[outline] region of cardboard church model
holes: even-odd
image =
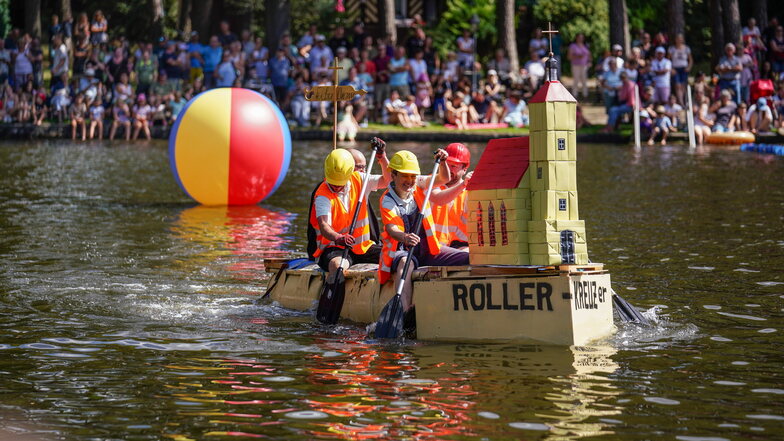
[[[546,63],[546,81],[529,102],[530,133],[528,137],[497,139],[489,142],[467,187],[468,192],[470,263],[474,265],[540,265],[589,264],[584,221],[579,219],[576,175],[576,100],[558,80],[557,63],[551,54]]]

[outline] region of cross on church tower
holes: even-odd
[[[547,34],[549,41],[549,51],[548,58],[545,64],[546,69],[545,80],[548,81],[557,81],[558,77],[558,72],[557,61],[554,56],[552,44],[552,35],[560,32],[552,27],[551,22],[548,22],[548,29],[542,32],[543,34]]]
[[[541,32],[544,34],[548,34],[549,44],[549,57],[552,58],[554,54],[553,55],[552,42],[552,34],[560,33],[559,32],[559,31],[552,28],[551,23],[552,22],[548,22],[548,29],[544,31]]]

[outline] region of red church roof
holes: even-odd
[[[547,81],[536,93],[529,101],[529,103],[558,102],[577,102],[576,100],[563,85],[563,84],[558,81]]]
[[[517,188],[529,165],[529,136],[524,137],[504,138],[490,140],[467,186],[467,190],[506,189]]]

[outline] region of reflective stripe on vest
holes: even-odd
[[[435,223],[434,227],[439,243],[447,246],[456,240],[466,242],[468,242],[467,227],[466,202],[467,191],[463,190],[455,199],[444,205],[433,205],[433,218]],[[441,190],[447,189],[447,186],[442,186]]]
[[[350,178],[349,201],[349,209],[344,208],[337,194],[330,190],[326,182],[322,182],[315,194],[314,201],[321,196],[328,198],[331,204],[331,226],[334,231],[341,235],[348,232],[362,185],[362,178],[359,172],[354,172]],[[367,210],[367,201],[363,201],[352,235],[356,239],[351,251],[357,254],[364,254],[374,244],[370,238],[370,225]],[[315,206],[312,210],[310,222],[316,233],[317,248],[313,254],[317,259],[327,247],[337,247],[337,245],[323,236],[318,223]]]
[[[393,198],[388,194],[391,189],[387,189],[380,198],[380,206],[382,218],[382,228],[381,235],[382,243],[381,260],[379,266],[379,284],[382,285],[390,279],[391,273],[391,268],[395,254],[398,249],[398,241],[394,240],[386,231],[386,225],[391,224],[396,225],[400,231],[406,231],[402,217],[397,212],[396,207],[391,209],[384,206],[384,201],[386,197]],[[429,250],[432,255],[437,255],[440,251],[440,245],[436,237],[433,218],[430,208],[430,202],[422,211],[422,206],[425,196],[425,191],[417,186],[415,186],[414,197],[417,207],[424,213],[423,225]]]

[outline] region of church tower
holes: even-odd
[[[579,218],[576,179],[576,100],[558,80],[557,62],[551,52],[546,64],[546,82],[529,101],[530,135],[526,137],[492,139],[488,144],[468,185],[468,229],[471,265],[535,265],[588,264],[585,224]],[[551,34],[558,31],[549,30],[544,32]]]
[[[529,102],[530,124],[530,171],[528,175],[531,190],[532,208],[531,219],[528,224],[528,233],[530,259],[531,265],[587,264],[588,260],[584,221],[579,220],[576,175],[576,100],[558,80],[558,65],[551,52],[546,64],[546,81]]]

